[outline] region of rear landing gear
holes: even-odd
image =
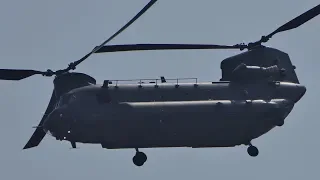
[[[249,147],[247,149],[248,154],[253,157],[256,157],[259,153],[259,152],[258,148],[254,146],[251,144],[249,144]]]
[[[141,166],[147,161],[147,157],[145,153],[141,152],[136,148],[136,153],[132,160],[133,160],[133,163],[137,166]]]

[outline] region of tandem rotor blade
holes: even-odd
[[[40,74],[44,75],[47,72],[43,72],[34,70],[26,70],[10,69],[0,69],[0,79],[3,80],[20,80],[29,77],[33,75]]]
[[[320,4],[318,5],[304,13],[300,15],[288,22],[278,28],[267,36],[262,36],[260,40],[255,42],[249,43],[246,48],[250,48],[261,44],[266,42],[274,35],[280,32],[283,32],[289,30],[294,29],[309,21],[310,20],[320,14]]]
[[[243,45],[236,45],[232,46],[222,45],[202,44],[128,44],[124,45],[110,45],[104,46],[94,53],[116,52],[125,51],[132,51],[151,50],[174,50],[193,49],[240,49],[245,46]]]
[[[74,62],[72,65],[73,65],[73,69],[74,68],[86,59],[91,55],[97,51],[107,43],[110,41],[123,31],[139,18],[142,15],[158,0],[152,0],[138,13],[126,24],[119,30],[109,38],[105,41],[99,46],[95,47],[92,51],[79,60]]]
[[[32,148],[38,146],[44,137],[45,137],[46,133],[42,127],[44,121],[47,117],[53,110],[55,106],[56,102],[55,93],[55,91],[53,91],[47,108],[44,115],[39,123],[39,124],[36,128],[36,129],[31,137],[27,143],[24,147],[23,149],[27,149]]]
[[[266,36],[270,38],[277,33],[293,29],[298,27],[315,17],[320,14],[320,4],[318,5],[304,13],[288,22],[277,29],[273,32]]]

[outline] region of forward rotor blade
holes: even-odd
[[[105,46],[101,48],[97,51],[95,53],[113,52],[126,51],[132,51],[151,50],[175,50],[194,49],[240,49],[246,45],[237,45],[231,46],[221,45],[201,44],[127,44],[125,45],[111,45]]]
[[[152,0],[138,13],[126,24],[119,30],[109,38],[105,41],[99,46],[95,47],[92,51],[79,60],[73,63],[74,68],[86,59],[92,54],[99,50],[102,47],[107,43],[110,41],[123,31],[139,18],[142,15],[158,0]]]
[[[9,69],[0,69],[0,79],[3,80],[20,80],[31,76],[37,74],[42,74],[42,76],[45,72],[38,71],[34,70],[25,70]]]
[[[304,13],[288,22],[280,27],[266,37],[270,38],[277,33],[293,29],[298,27],[315,17],[320,14],[320,4],[318,5]]]
[[[47,108],[44,115],[39,123],[39,124],[36,128],[36,129],[31,137],[27,143],[24,147],[23,149],[26,149],[38,146],[46,134],[42,127],[44,121],[48,115],[49,114],[51,113],[55,106],[56,102],[55,92],[54,90],[52,94]]]

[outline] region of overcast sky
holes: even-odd
[[[319,154],[320,150],[319,135],[319,73],[320,16],[294,30],[276,35],[265,45],[287,52],[295,65],[300,82],[306,85],[307,93],[290,114],[283,127],[274,129],[267,134],[253,141],[253,144],[259,148],[260,154],[254,159],[246,153],[246,147],[193,149],[186,148],[142,149],[148,156],[148,160],[143,167],[137,167],[131,163],[135,150],[107,150],[98,145],[78,144],[79,149],[71,150],[70,143],[57,141],[48,135],[37,148],[21,150],[34,131],[32,127],[38,124],[47,105],[53,88],[52,78],[37,76],[18,82],[0,81],[0,143],[0,179],[44,179],[49,180],[73,178],[78,180],[97,179],[182,179],[186,180],[205,179],[288,179],[295,180],[319,178]],[[59,1],[28,0],[2,0],[0,8],[0,68],[32,68],[41,70],[66,68],[67,64],[80,58],[115,32],[137,13],[149,0],[97,0],[89,1],[79,0]],[[289,0],[248,0],[236,1],[232,0],[216,1],[203,0],[199,1],[189,0],[160,0],[145,14],[109,44],[136,43],[211,43],[232,45],[237,43],[254,41],[274,30],[279,26],[318,4],[318,0],[293,1]],[[157,78],[163,75],[168,78],[183,77],[198,77],[200,81],[217,81],[221,78],[220,61],[241,51],[235,50],[192,50],[188,51],[135,52],[115,53],[94,55],[78,67],[77,71],[86,73],[96,78],[99,83],[106,79]]]

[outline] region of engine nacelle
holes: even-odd
[[[274,77],[285,76],[285,69],[281,69],[276,65],[271,66],[267,67],[255,66],[247,66],[246,64],[242,63],[240,65],[235,68],[232,72],[232,76],[231,77],[232,81],[250,81],[267,79],[271,77]]]
[[[288,82],[299,83],[295,70],[295,67],[292,63],[287,53],[281,51],[273,48],[265,47],[259,47],[228,58],[224,59],[221,63],[222,76],[220,80],[223,81],[235,81],[239,80],[243,82],[244,81],[254,81],[261,80],[265,80],[276,81],[284,81]],[[238,71],[239,73],[234,72]]]

